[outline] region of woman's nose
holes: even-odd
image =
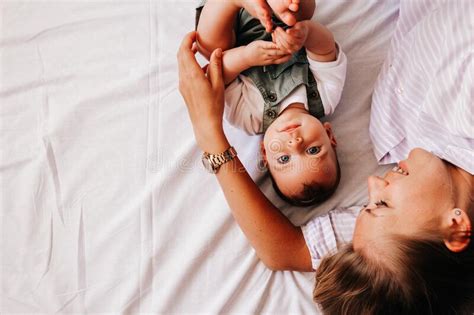
[[[378,176],[369,176],[368,181],[369,198],[371,201],[381,199],[381,194],[383,190],[389,183],[384,179]]]

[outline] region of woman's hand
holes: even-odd
[[[309,28],[306,21],[300,21],[295,24],[294,27],[290,28],[285,31],[281,27],[277,27],[272,34],[273,41],[279,49],[288,54],[292,54],[300,50],[304,46],[308,36]]]
[[[248,66],[248,67],[259,66],[274,64],[280,64],[286,62],[291,58],[291,54],[288,53],[280,49],[275,43],[261,40],[257,40],[252,42],[245,46],[244,53],[244,57]]]
[[[223,151],[229,147],[223,131],[222,121],[224,106],[224,83],[222,73],[222,53],[221,49],[217,49],[212,53],[209,65],[201,68],[197,62],[195,56],[196,51],[194,43],[196,39],[196,32],[190,32],[184,38],[177,54],[179,73],[179,89],[185,101],[192,124],[196,140],[202,150],[213,153]]]

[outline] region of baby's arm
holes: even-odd
[[[226,85],[233,81],[239,74],[250,67],[284,63],[290,59],[291,55],[279,49],[275,43],[267,41],[258,40],[247,45],[238,47],[225,51],[223,55],[223,67],[224,81]]]
[[[303,21],[303,23],[307,25],[308,29],[308,35],[304,44],[305,48],[306,48],[308,53],[308,57],[314,60],[322,62],[328,62],[336,60],[337,55],[337,51],[335,41],[332,32],[323,25],[317,22],[311,20]]]
[[[196,44],[200,53],[209,59],[211,52],[217,48],[220,48],[224,51],[235,46],[235,38],[234,25],[236,17],[240,9],[240,7],[233,1],[208,0],[202,9],[197,27],[197,39]]]

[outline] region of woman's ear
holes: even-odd
[[[455,252],[460,252],[466,249],[470,242],[471,232],[471,222],[466,212],[459,208],[455,208],[450,210],[444,220],[447,225],[448,232],[444,240],[445,245],[450,251]]]
[[[323,125],[326,130],[328,136],[330,140],[331,144],[333,147],[334,149],[337,146],[337,142],[334,133],[332,131],[332,127],[330,123],[329,122],[325,122]]]

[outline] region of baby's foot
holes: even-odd
[[[299,9],[300,0],[267,0],[268,5],[270,6],[273,11],[283,22],[289,26],[293,26],[297,21],[295,14]]]
[[[271,18],[272,10],[268,4],[266,0],[241,0],[240,4],[245,10],[249,12],[249,14],[258,19],[265,28],[267,32],[272,32],[273,24]],[[298,0],[292,0],[295,1],[300,1]]]

